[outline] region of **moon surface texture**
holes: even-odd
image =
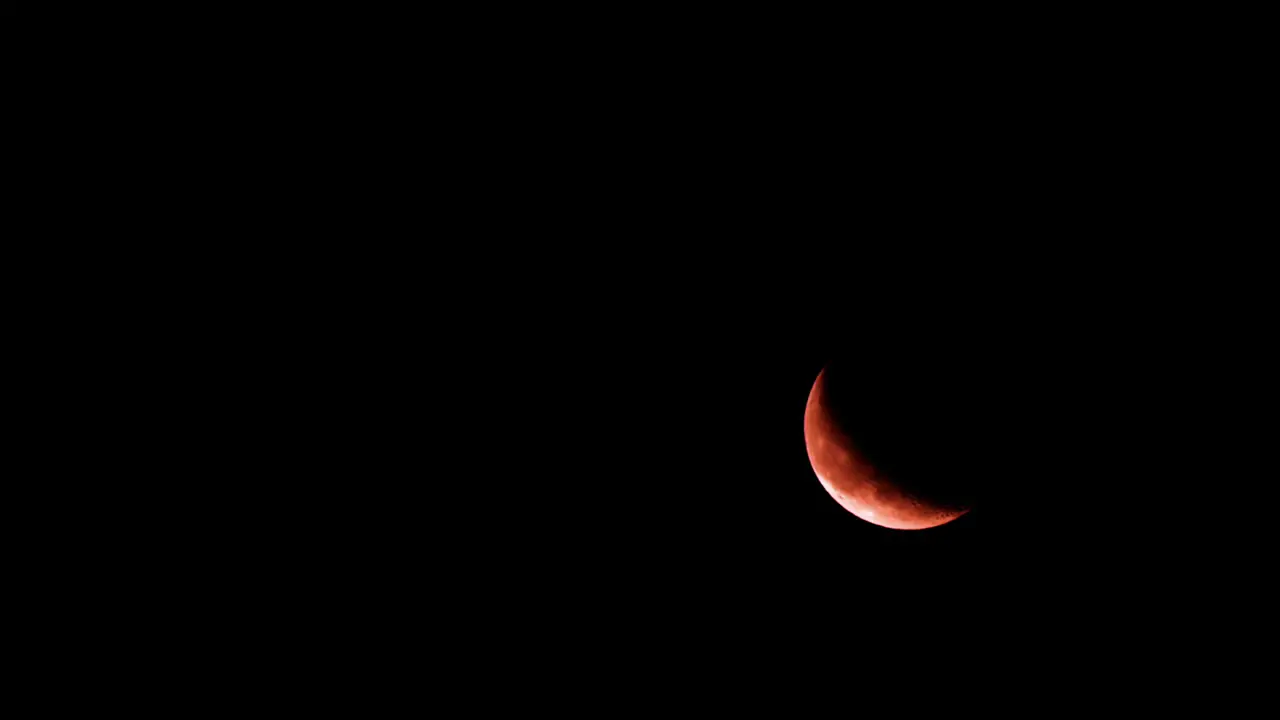
[[[871,461],[842,424],[841,413],[836,411],[828,386],[828,368],[819,374],[808,398],[804,422],[806,444],[810,462],[822,486],[842,507],[862,519],[883,527],[897,529],[925,529],[945,524],[966,513],[968,508],[930,498],[902,483],[900,479],[891,476]]]

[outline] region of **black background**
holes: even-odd
[[[130,142],[92,142],[77,181],[120,189],[132,200],[75,209],[101,229],[186,240],[185,251],[98,249],[149,277],[146,284],[119,283],[129,312],[92,304],[76,316],[111,330],[102,347],[160,389],[140,407],[149,429],[103,451],[118,465],[197,482],[101,487],[156,522],[123,529],[195,580],[180,588],[221,608],[208,623],[232,631],[239,611],[317,655],[373,637],[397,647],[378,657],[404,671],[417,654],[513,693],[651,701],[683,686],[715,701],[847,696],[869,666],[910,686],[934,666],[968,693],[1086,676],[1084,686],[1137,685],[1129,666],[1222,658],[1268,632],[1272,464],[1271,268],[1248,210],[1266,198],[1244,131],[1258,96],[1192,63],[1124,73],[1065,51],[1029,63],[1034,33],[990,51],[920,54],[917,23],[886,36],[869,20],[853,36],[818,20],[676,23],[672,33],[567,31],[572,43],[506,15],[389,38],[383,24],[312,35],[292,24],[172,64],[173,47],[131,46],[138,70],[77,78],[108,90],[82,102],[158,146],[154,156],[133,157]],[[946,418],[948,458],[918,437],[901,445],[981,485],[974,511],[940,528],[909,533],[875,527],[843,511],[819,486],[805,455],[802,413],[815,377],[836,356],[866,360],[868,387],[909,394],[922,416]],[[135,362],[134,324],[161,349]],[[86,426],[105,425],[119,402],[102,402]],[[916,695],[896,688],[877,693],[892,708]],[[95,129],[106,139],[129,136],[106,119]],[[930,685],[930,697],[960,697],[952,688]],[[134,385],[92,382],[127,395]]]

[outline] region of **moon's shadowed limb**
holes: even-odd
[[[852,367],[833,364],[821,372],[811,391],[805,413],[805,436],[810,462],[824,488],[843,507],[866,521],[893,529],[921,529],[939,526],[967,513],[972,501],[958,472],[973,450],[967,447],[962,422],[963,399],[938,392],[936,384],[928,382],[890,384],[858,376]]]

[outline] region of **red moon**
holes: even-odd
[[[824,388],[825,369],[818,377],[810,393],[806,408],[804,421],[806,445],[810,462],[821,484],[842,507],[862,519],[883,527],[895,529],[925,529],[945,524],[965,514],[968,510],[941,507],[907,493],[892,479],[879,472],[862,454],[851,439],[834,420]]]

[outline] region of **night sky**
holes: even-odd
[[[713,701],[750,703],[786,678],[803,690],[783,701],[835,694],[854,715],[868,665],[910,684],[935,663],[956,686],[929,686],[944,699],[1049,675],[1094,687],[1127,675],[1129,658],[1251,638],[1271,628],[1249,611],[1273,606],[1275,264],[1259,250],[1274,234],[1249,229],[1238,206],[1265,192],[1172,151],[1188,137],[1142,109],[1126,82],[1098,91],[1105,113],[1046,89],[1075,66],[1021,72],[1018,57],[991,55],[969,73],[895,45],[850,40],[840,28],[801,18],[778,28],[765,11],[736,26],[715,15],[663,38],[639,32],[627,51],[610,32],[577,33],[578,44],[547,42],[514,15],[484,18],[465,33],[444,22],[391,43],[378,22],[358,53],[322,33],[304,34],[328,53],[289,52],[276,75],[249,64],[250,89],[223,83],[253,111],[210,100],[188,71],[167,86],[197,89],[186,106],[163,95],[176,139],[164,162],[200,171],[208,193],[154,174],[177,198],[145,195],[169,244],[210,235],[191,262],[155,275],[180,288],[142,295],[140,305],[178,307],[149,363],[181,376],[151,421],[168,424],[166,482],[181,483],[194,463],[223,527],[202,534],[203,552],[254,588],[291,586],[279,616],[298,619],[323,599],[362,633],[407,641],[404,649],[481,678],[475,701],[489,694],[550,695],[561,655],[569,696],[600,691],[610,703],[653,701],[683,683]],[[844,511],[817,482],[805,450],[803,416],[814,379],[837,360],[869,400],[860,421],[893,465],[966,486],[974,509],[942,527],[914,532],[879,528]],[[190,307],[171,300],[200,271],[212,278]],[[213,428],[199,433],[169,419],[194,407]],[[894,712],[914,706],[909,686],[880,697]],[[299,633],[317,645],[331,641],[325,618]],[[223,78],[222,53],[209,52],[204,73]],[[217,132],[187,130],[188,115],[211,119]],[[168,341],[170,326],[195,333],[186,344]],[[1019,671],[993,678],[991,655]]]

